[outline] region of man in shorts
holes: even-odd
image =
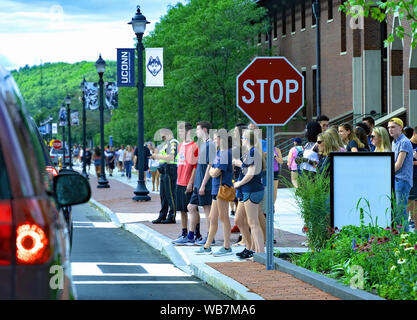
[[[216,156],[216,147],[214,142],[209,137],[209,131],[211,128],[211,123],[207,121],[201,121],[197,123],[196,133],[200,143],[199,148],[198,160],[196,170],[196,174],[193,191],[188,207],[188,211],[190,215],[190,228],[187,236],[188,244],[204,245],[207,239],[208,234],[203,238],[200,234],[200,216],[198,207],[202,206],[205,213],[207,224],[207,233],[209,229],[209,218],[212,200],[211,191],[212,184],[209,172],[212,163]]]
[[[189,203],[193,189],[198,156],[198,145],[191,139],[192,127],[190,123],[186,122],[180,124],[178,127],[178,132],[181,143],[178,148],[177,176],[176,195],[176,211],[181,211],[182,234],[175,240],[171,243],[178,245],[184,245],[188,243],[187,230],[188,221],[187,212],[188,212],[187,207]],[[194,241],[194,237],[192,237],[192,241]]]

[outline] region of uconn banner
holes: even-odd
[[[135,49],[127,49],[117,49],[117,87],[135,87]]]

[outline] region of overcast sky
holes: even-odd
[[[179,2],[187,4],[188,0],[78,0],[42,1],[38,0],[28,1],[0,0],[0,64],[8,69],[14,69],[27,65],[32,66],[47,62],[61,62],[96,61],[100,52],[104,60],[116,60],[116,48],[133,48],[135,36],[131,26],[127,24],[136,13],[136,7],[139,3],[142,12],[151,23],[147,25],[145,36],[167,12],[169,5],[174,5]]]

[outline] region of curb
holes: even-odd
[[[336,280],[319,274],[293,264],[280,258],[274,257],[274,264],[275,270],[281,271],[290,274],[296,278],[312,285],[317,288],[343,300],[386,300],[378,296],[359,289],[354,289],[340,283]],[[254,260],[265,265],[266,265],[266,254],[254,253]]]
[[[173,240],[165,236],[142,224],[122,224],[115,213],[92,198],[88,202],[95,207],[114,223],[118,227],[130,232],[171,260],[174,265],[183,271],[194,276],[195,276],[224,294],[235,300],[266,300],[255,293],[249,291],[249,289],[233,279],[226,276],[214,269],[203,263],[191,263],[180,247],[176,247],[170,242]]]

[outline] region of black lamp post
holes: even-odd
[[[86,122],[86,118],[85,99],[85,85],[86,81],[84,76],[83,80],[80,85],[81,86],[82,94],[83,114],[82,112],[83,122],[83,126],[82,130],[83,136],[83,148],[82,167],[83,165],[82,171],[82,175],[88,179],[88,175],[86,169]]]
[[[148,201],[152,198],[148,197],[149,192],[146,187],[144,179],[144,142],[143,99],[143,90],[144,86],[143,79],[143,46],[142,39],[146,28],[146,24],[150,24],[140,10],[140,6],[137,6],[137,11],[135,15],[128,24],[132,25],[133,30],[137,37],[137,47],[136,47],[138,55],[138,78],[137,82],[138,98],[138,140],[137,144],[138,152],[138,181],[136,189],[134,191],[134,195],[133,200],[138,201]]]
[[[99,86],[100,90],[99,97],[100,125],[100,132],[101,154],[101,167],[100,176],[98,180],[98,184],[97,188],[110,188],[109,182],[106,178],[105,173],[105,166],[104,143],[104,114],[103,116],[104,110],[104,88],[103,75],[105,70],[106,64],[102,58],[100,53],[99,59],[96,62],[95,66],[97,71],[99,75]]]
[[[66,168],[65,158],[66,154],[65,141],[65,124],[66,118],[62,118],[64,117],[60,118],[60,122],[62,126],[63,146],[63,150],[62,167],[65,168]],[[65,111],[65,107],[63,102],[61,105],[61,116]]]
[[[69,97],[68,93],[65,99],[65,103],[67,108],[67,117],[68,135],[69,154],[69,166],[71,170],[72,168],[72,150],[71,131],[71,112],[70,108],[71,100],[70,95]]]
[[[321,114],[321,105],[320,107],[321,102],[320,73],[320,54],[321,56],[320,49],[320,0],[315,0],[312,4],[312,8],[314,16],[316,20],[316,100],[317,116],[318,118]]]

